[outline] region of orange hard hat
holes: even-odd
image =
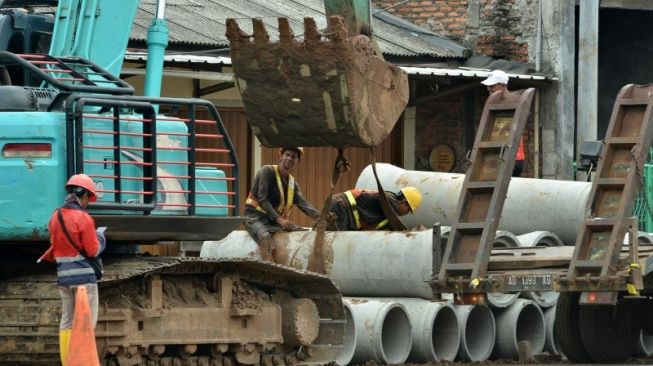
[[[65,186],[66,188],[72,186],[80,187],[85,189],[90,192],[89,202],[95,202],[97,199],[95,189],[95,184],[89,176],[85,174],[78,174],[71,176]]]

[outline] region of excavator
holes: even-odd
[[[0,2],[0,203],[0,365],[57,365],[60,303],[53,266],[34,261],[48,246],[47,221],[64,199],[63,185],[72,174],[85,173],[93,179],[99,199],[88,207],[98,226],[108,227],[104,275],[99,284],[99,317],[95,332],[99,358],[104,365],[266,365],[323,364],[333,361],[344,340],[345,315],[340,292],[326,276],[257,260],[158,257],[136,254],[138,245],[187,240],[220,240],[243,221],[232,213],[239,211],[238,160],[215,106],[204,100],[159,97],[163,56],[168,39],[164,15],[165,1],[157,1],[157,15],[148,32],[149,53],[144,97],[134,95],[134,88],[118,77],[138,2],[131,0],[59,0],[23,1],[9,0]],[[243,47],[233,44],[234,65],[253,131],[268,146],[374,146],[388,134],[408,99],[405,73],[383,61],[370,39],[369,9],[331,7],[345,2],[326,1],[328,10],[346,17],[331,17],[325,40],[317,32],[306,33],[304,44],[286,36],[280,44],[266,43],[264,33],[256,32],[253,45],[231,23],[229,34],[237,34]],[[253,103],[269,103],[269,94],[254,102],[265,85],[284,81],[274,88],[292,90],[277,113],[265,112],[259,104],[259,120]],[[38,7],[56,7],[55,17],[33,10]],[[263,78],[274,64],[283,73]],[[283,65],[271,56],[276,52]],[[354,20],[366,18],[360,25]]]

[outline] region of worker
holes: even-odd
[[[77,288],[84,286],[87,290],[89,305],[92,316],[93,326],[97,324],[98,302],[97,274],[90,262],[104,250],[106,241],[103,231],[97,231],[92,217],[87,213],[86,208],[89,202],[95,202],[97,198],[93,181],[90,177],[84,174],[72,175],[65,185],[67,193],[63,205],[54,212],[50,219],[48,226],[50,234],[51,252],[57,268],[57,282],[62,303],[62,313],[59,336],[60,344],[60,355],[63,366],[66,363],[75,309],[75,295]]]
[[[330,221],[327,229],[338,231],[373,230],[388,229],[388,220],[382,209],[379,192],[375,190],[369,190],[353,189],[351,190],[333,195],[330,210],[336,217],[335,221]],[[397,215],[404,216],[410,212],[414,213],[421,204],[422,196],[419,190],[413,187],[404,187],[397,193],[385,191],[386,196],[392,208]]]
[[[290,231],[298,228],[289,218],[291,209],[295,205],[305,214],[315,220],[319,219],[319,212],[304,199],[299,185],[290,173],[302,158],[305,150],[301,147],[292,147],[279,149],[280,159],[279,165],[265,165],[257,173],[253,184],[245,204],[244,215],[246,219],[245,228],[255,241],[259,244],[263,260],[273,261],[275,247],[276,247],[272,234],[281,231]]]
[[[490,95],[497,92],[507,92],[509,88],[507,88],[509,79],[508,75],[502,70],[494,70],[489,73],[488,78],[480,82],[487,87],[487,89]],[[524,151],[524,141],[522,136],[515,156],[515,163],[512,174],[513,177],[520,177],[524,167],[525,156]]]

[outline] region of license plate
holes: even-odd
[[[538,291],[543,291],[552,290],[552,275],[548,274],[541,275],[508,275],[506,283],[506,291],[521,291],[525,290]]]

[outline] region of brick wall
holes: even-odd
[[[529,53],[529,45],[534,45],[535,27],[537,16],[537,0],[420,0],[409,1],[389,9],[400,0],[374,0],[373,5],[379,9],[389,8],[388,12],[422,26],[467,46],[477,54],[483,54],[496,58],[522,62],[532,61],[534,55]],[[447,144],[453,148],[456,154],[456,164],[453,172],[465,172],[465,157],[473,142],[466,146],[465,139],[463,92],[446,98],[435,100],[419,105],[417,109],[415,167],[419,170],[430,170],[429,155],[432,148],[439,144]],[[532,176],[533,170],[534,133],[532,119],[529,119],[524,136],[526,160],[523,176]],[[475,114],[475,133],[488,92],[479,84]],[[422,90],[418,96],[428,95],[429,90]]]
[[[431,171],[429,159],[432,148],[440,144],[450,145],[454,150],[456,155],[456,163],[453,172],[458,173],[464,173],[466,168],[466,154],[473,148],[473,140],[466,144],[465,139],[465,127],[463,117],[465,113],[462,95],[457,94],[444,98],[435,100],[421,104],[417,107],[416,126],[415,169],[420,170]],[[533,177],[534,157],[534,126],[531,113],[524,132],[525,166],[521,177]],[[485,101],[489,95],[483,88],[479,87],[476,97],[476,103],[474,107],[474,135],[478,129]]]
[[[391,14],[395,15],[437,32],[441,35],[449,37],[457,41],[461,41],[464,37],[468,19],[468,0],[416,0],[407,2],[387,10]],[[385,0],[381,1],[374,1],[373,4],[376,8],[381,9],[388,8],[400,1],[394,0]]]
[[[409,1],[400,5],[390,8],[400,1],[394,0],[376,0],[373,5],[381,10],[389,7],[388,12],[434,31],[440,34],[463,44],[478,53],[498,58],[514,61],[527,62],[534,57],[529,52],[529,46],[534,38],[537,15],[537,2],[533,0],[439,0]]]

